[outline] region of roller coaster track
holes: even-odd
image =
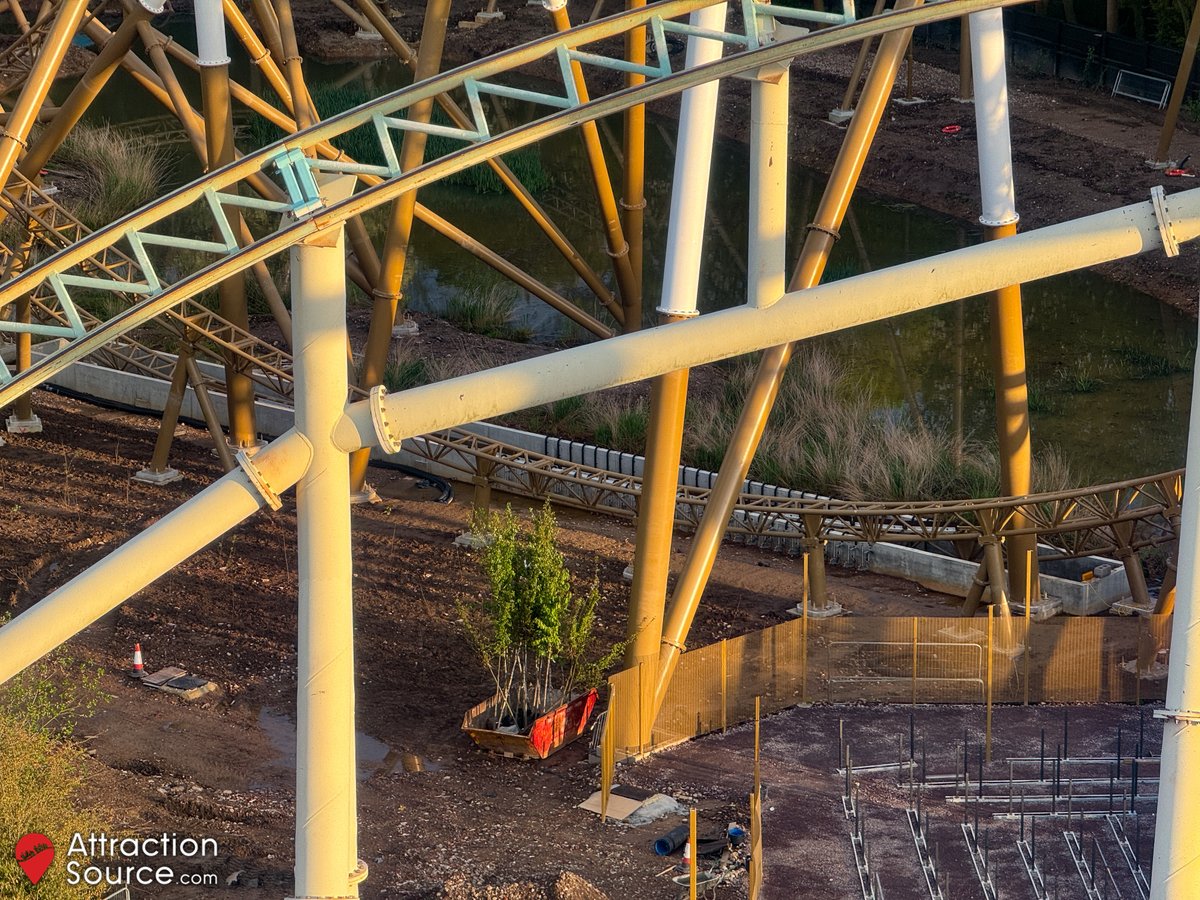
[[[0,309],[27,294],[37,295],[62,324],[0,322],[0,331],[27,331],[44,338],[65,338],[67,345],[16,376],[0,365],[0,407],[77,361],[227,278],[325,229],[468,167],[594,119],[704,83],[879,35],[890,30],[955,18],[986,7],[1014,5],[1019,0],[949,0],[776,42],[769,40],[775,17],[808,15],[804,12],[742,0],[745,33],[701,32],[673,19],[710,5],[716,0],[663,0],[641,10],[608,18],[545,38],[402,89],[270,145],[177,190],[35,264],[0,287]],[[581,104],[569,70],[572,62],[627,72],[631,65],[622,59],[580,49],[647,25],[657,54],[653,64],[636,67],[649,81]],[[414,129],[462,140],[467,146],[406,172],[400,172],[394,134]],[[413,104],[456,89],[466,92],[475,130],[420,123],[403,117]],[[313,148],[363,125],[374,129],[384,166],[320,159]],[[485,93],[519,98],[559,111],[494,136],[480,98]],[[675,71],[666,46],[668,33],[712,37],[738,49],[712,64]],[[544,57],[557,59],[563,80],[563,94],[547,94],[491,80]],[[98,326],[84,321],[72,291],[82,290],[139,298],[134,304]],[[318,175],[347,173],[378,181],[331,205],[322,200]],[[243,248],[235,237],[230,210],[254,209],[273,219],[263,235]],[[285,191],[286,200],[261,199],[240,188],[247,179],[268,176]],[[137,262],[141,274],[103,275],[105,256],[119,251]],[[165,276],[167,252],[172,266],[194,264],[199,256],[211,261],[170,282]],[[193,217],[185,226],[190,233],[221,236],[217,240],[182,237],[170,232],[183,213]]]
[[[810,536],[827,541],[926,543],[946,541],[963,542],[1033,533],[1056,550],[1052,558],[1068,558],[1165,543],[1176,539],[1183,472],[1178,470],[1121,482],[1017,498],[927,502],[856,502],[788,492],[788,497],[743,492],[731,518],[729,531],[755,544],[785,548]],[[630,518],[636,516],[642,478],[558,459],[459,429],[405,441],[405,450],[473,478],[484,477],[493,487],[518,495],[550,499],[567,506]],[[706,511],[709,489],[679,486],[675,519],[681,527],[694,529]]]
[[[853,502],[788,492],[783,496],[743,493],[731,518],[729,531],[753,543],[789,548],[810,535],[826,541],[962,542],[1034,532],[1061,557],[1114,552],[1123,542],[1113,529],[1118,522],[1132,526],[1125,542],[1135,548],[1175,539],[1182,471],[1176,471],[1118,483],[1013,500],[966,501],[916,504]],[[489,482],[508,493],[551,499],[563,505],[631,518],[636,515],[642,479],[533,452],[456,428],[405,443],[410,452],[474,478],[486,469]],[[226,350],[248,362],[255,383],[286,403],[292,398],[292,360],[289,353],[237,328],[191,298],[152,322],[176,341],[188,340],[195,354],[220,364]],[[0,245],[0,272],[42,247],[54,253],[88,236],[88,229],[44,190],[16,174],[21,189],[0,195],[0,206],[29,238],[25,255]],[[170,381],[176,362],[176,355],[152,348],[126,335],[88,357],[101,365]],[[134,280],[140,271],[136,261],[109,247],[101,257],[84,262],[85,271],[100,272],[115,280]],[[707,508],[708,489],[680,486],[675,517],[679,527],[694,529]],[[45,320],[62,327],[65,319],[41,297],[34,296],[33,309]],[[96,326],[101,322],[82,308],[80,317]]]
[[[590,120],[700,83],[864,38],[907,21],[914,25],[956,16],[988,4],[980,0],[951,0],[879,19],[841,25],[801,38],[771,43],[768,13],[784,14],[764,4],[743,2],[745,33],[707,33],[741,49],[711,65],[675,73],[666,50],[666,34],[697,32],[671,19],[711,4],[715,0],[666,0],[639,13],[603,20],[463,68],[379,99],[256,152],[93,234],[35,184],[24,180],[0,201],[8,214],[26,227],[32,246],[50,251],[0,287],[0,307],[27,293],[38,322],[0,321],[0,329],[69,340],[67,346],[16,377],[0,367],[0,406],[77,360],[89,356],[107,366],[169,380],[176,357],[135,340],[131,332],[151,321],[216,363],[231,353],[247,362],[255,384],[283,400],[291,399],[291,355],[232,325],[192,298],[206,288],[320,230],[488,158]],[[1035,533],[1065,557],[1168,542],[1176,537],[1181,471],[1112,484],[1022,498],[931,503],[862,503],[810,496],[742,494],[729,530],[754,542],[786,544],[800,539],[915,542],[966,541]],[[475,478],[486,465],[489,482],[509,492],[554,499],[567,505],[633,517],[641,489],[640,479],[540,455],[463,431],[453,430],[407,442],[411,451]],[[630,65],[579,48],[648,23],[658,59],[642,70],[652,81],[581,105],[568,72],[571,61],[623,71]],[[470,146],[402,174],[392,133],[413,128],[462,140]],[[402,116],[418,100],[460,88],[468,96],[475,130],[415,123]],[[479,96],[488,93],[524,99],[563,110],[494,137]],[[319,159],[312,149],[362,125],[372,125],[386,166]],[[563,77],[563,95],[546,94],[487,80],[549,55],[557,57]],[[227,208],[240,206],[278,215],[279,228],[243,248],[235,241]],[[216,260],[168,284],[152,257],[156,247],[212,255]],[[359,175],[368,187],[339,204],[325,205],[316,178],[322,171]],[[695,527],[703,516],[709,491],[685,486],[678,493],[677,520],[682,527]],[[127,308],[107,322],[92,314],[73,298],[71,288],[105,293]],[[220,242],[179,237],[163,231],[171,217],[198,211],[208,218],[188,230],[222,235]],[[275,178],[287,202],[243,196],[236,188],[258,173]]]
[[[176,343],[187,341],[196,356],[221,364],[229,353],[248,363],[246,373],[262,390],[287,402],[292,395],[291,355],[228,321],[193,299],[189,299],[152,321]],[[42,251],[55,253],[86,238],[92,232],[42,188],[14,171],[7,192],[0,193],[0,208],[28,239],[25,248],[11,248],[0,241],[0,271],[8,272],[25,266]],[[146,345],[128,333],[99,349],[89,357],[111,368],[169,379],[177,357]],[[80,269],[87,274],[127,282],[142,278],[139,263],[113,246],[81,263]],[[71,326],[45,283],[30,295],[33,312],[44,325],[64,331]],[[89,328],[99,328],[104,322],[82,306],[76,307],[81,321]]]

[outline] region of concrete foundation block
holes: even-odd
[[[9,433],[38,433],[42,432],[43,428],[40,418],[36,415],[32,415],[27,419],[21,419],[16,414],[9,416],[6,420],[6,428]]]
[[[467,532],[457,536],[452,543],[458,546],[474,550],[485,549],[490,543],[489,539],[483,535],[479,535],[471,532]]]
[[[810,619],[821,619],[837,617],[846,614],[846,610],[841,605],[834,601],[830,600],[826,605],[821,607],[815,606],[810,602],[808,609],[807,614]],[[804,611],[802,603],[795,606],[786,611],[793,616],[800,617],[804,615]]]
[[[828,113],[827,120],[832,124],[841,126],[849,122],[852,118],[854,114],[854,110],[846,110],[838,108],[834,108]]]
[[[410,318],[406,318],[394,326],[391,333],[393,338],[409,337],[419,335],[420,331],[419,327],[416,321]]]
[[[1030,604],[1029,617],[1035,621],[1042,621],[1053,617],[1063,612],[1063,605],[1060,599],[1043,596],[1040,601]],[[1011,606],[1012,614],[1016,617],[1025,617],[1025,604],[1014,602]]]
[[[158,485],[164,485],[176,481],[183,477],[181,472],[173,468],[169,467],[160,471],[155,471],[147,467],[142,469],[132,476],[132,480],[147,484]]]

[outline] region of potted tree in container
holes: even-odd
[[[597,698],[596,687],[604,671],[624,652],[624,642],[597,657],[592,648],[597,605],[600,598],[598,577],[594,577],[586,592],[577,594],[556,541],[556,521],[548,504],[533,515],[531,527],[523,527],[511,509],[478,515],[472,531],[486,537],[482,560],[490,595],[481,603],[459,600],[458,610],[468,636],[494,681],[495,694],[466,713],[461,727],[482,748],[525,758],[544,758],[583,733]]]

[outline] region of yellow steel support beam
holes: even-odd
[[[417,201],[417,190],[403,194],[393,202],[382,255],[381,274],[375,288],[371,320],[358,383],[360,388],[369,389],[382,383],[391,345],[392,331],[399,308]],[[439,72],[451,0],[428,0],[414,79],[420,82],[433,77]],[[414,129],[405,132],[399,156],[400,169],[405,172],[423,163],[427,137],[424,131]],[[350,462],[350,489],[356,493],[364,492],[370,451],[366,450],[352,454]],[[425,123],[431,119],[434,102],[432,98],[415,105],[407,113],[410,120]]]
[[[791,343],[765,350],[728,447],[703,520],[695,536],[673,594],[664,630],[652,712],[656,714],[669,684],[711,571],[732,511],[760,441],[792,353]],[[810,227],[790,288],[794,290],[811,288],[819,282],[892,89],[897,73],[911,37],[911,28],[886,34],[881,44],[820,205],[814,222]],[[922,0],[901,0],[900,8],[920,6]]]

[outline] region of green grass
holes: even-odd
[[[86,900],[103,896],[104,890],[66,883],[65,850],[75,832],[114,832],[105,811],[90,808],[80,799],[88,760],[84,752],[70,740],[78,716],[90,713],[105,698],[98,688],[101,671],[59,650],[0,687],[0,816],[0,846],[7,849],[0,856],[0,897],[10,900]],[[57,858],[35,888],[17,865],[12,849],[20,838],[29,833],[45,834],[57,848]]]
[[[1184,372],[1190,371],[1190,365],[1180,362],[1158,353],[1130,345],[1119,345],[1112,350],[1116,358],[1126,369],[1131,377],[1143,380],[1164,377]]]
[[[82,196],[70,204],[71,211],[88,227],[94,229],[104,226],[144,205],[158,196],[167,172],[167,165],[150,138],[126,136],[111,126],[93,127],[76,125],[53,158],[56,163],[79,172],[85,185]]]
[[[489,337],[521,342],[529,341],[531,334],[528,329],[512,324],[511,320],[517,299],[513,285],[503,281],[490,284],[481,281],[467,284],[448,300],[443,316],[445,320],[461,330]]]
[[[1059,370],[1057,374],[1058,383],[1064,391],[1074,394],[1088,394],[1098,392],[1106,383],[1094,374],[1087,359],[1077,359],[1070,365]]]
[[[995,496],[999,493],[999,469],[995,449],[975,441],[959,441],[945,428],[934,423],[918,424],[905,413],[879,410],[866,385],[852,378],[840,361],[821,351],[806,348],[795,355],[780,390],[779,397],[751,469],[751,476],[768,482],[849,499],[894,500],[954,499]],[[689,407],[684,456],[692,464],[718,469],[755,368],[748,361],[730,369],[726,389],[719,395],[693,399]],[[1064,487],[1074,482],[1059,456],[1047,450],[1035,464],[1039,490]]]
[[[390,356],[383,373],[383,384],[389,392],[398,392],[429,383],[430,373],[425,361],[401,345]]]

